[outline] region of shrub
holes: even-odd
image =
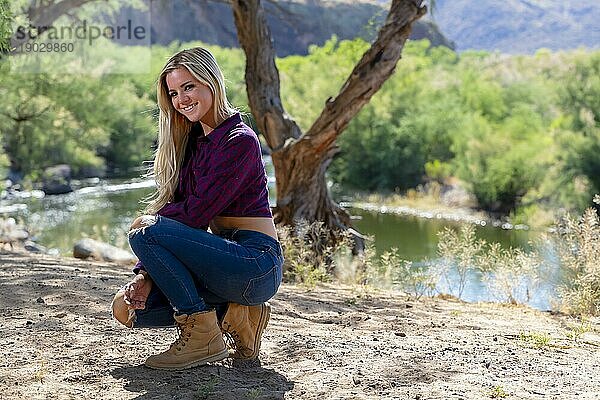
[[[417,263],[410,261],[404,260],[400,257],[397,247],[383,252],[378,258],[372,246],[366,248],[364,266],[364,283],[380,287],[399,289],[416,300],[425,295],[431,295],[435,289],[437,277],[429,270],[430,263],[424,261]]]
[[[330,233],[323,222],[317,221],[309,224],[305,221],[301,221],[293,228],[288,226],[278,227],[278,234],[282,247],[285,260],[283,271],[285,280],[289,282],[300,283],[310,286],[314,286],[318,282],[330,281],[336,266],[335,259],[340,255],[348,253],[351,248],[351,242],[349,236],[343,236],[334,246],[330,245]]]
[[[441,262],[440,274],[450,292],[460,298],[464,291],[468,276],[475,272],[480,273],[482,281],[486,283],[490,292],[497,300],[514,304],[528,302],[533,289],[539,284],[539,270],[542,265],[542,258],[537,250],[527,252],[521,249],[509,248],[503,248],[497,243],[487,243],[483,240],[476,238],[474,225],[463,225],[458,232],[449,228],[444,229],[439,235],[438,252]],[[457,276],[456,284],[452,285],[451,274],[454,270]]]
[[[562,310],[569,313],[584,315],[598,315],[600,311],[600,263],[600,221],[597,213],[594,209],[588,208],[580,219],[576,219],[568,215],[564,217],[558,226],[556,244],[558,256],[563,270],[563,281],[559,289]],[[600,204],[600,199],[596,194],[595,201]]]
[[[440,259],[440,275],[445,282],[449,290],[455,295],[460,298],[464,290],[469,273],[476,269],[476,265],[477,257],[481,254],[486,242],[476,238],[474,226],[466,224],[461,227],[459,232],[447,227],[439,233],[438,252]],[[451,282],[450,275],[452,269],[455,269],[458,276],[457,286],[455,289]]]
[[[484,273],[482,279],[487,285],[492,295],[500,301],[514,304],[525,303],[531,301],[531,294],[534,288],[538,286],[540,279],[539,269],[542,264],[542,262],[539,252],[535,251],[527,252],[522,249],[514,248],[503,248],[497,243],[492,243],[488,247],[478,258],[477,263],[479,269]]]

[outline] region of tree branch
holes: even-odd
[[[2,113],[4,115],[15,122],[18,123],[31,120],[40,116],[50,109],[50,106],[45,106],[42,110],[34,111],[28,113],[21,110],[27,105],[23,102],[15,106],[15,110],[16,114],[12,115],[4,110]]]
[[[320,149],[333,149],[335,141],[353,118],[379,89],[392,74],[400,58],[403,47],[410,34],[413,22],[426,14],[426,7],[422,5],[423,0],[393,0],[385,23],[380,30],[377,39],[359,61],[343,86],[336,98],[327,100],[325,108],[302,139],[310,139],[312,145]]]

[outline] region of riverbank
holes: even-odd
[[[600,325],[597,320],[582,325],[564,316],[535,311],[529,308],[486,303],[472,304],[438,298],[412,301],[400,294],[339,285],[320,286],[312,290],[285,284],[272,301],[272,319],[265,334],[261,356],[262,365],[225,362],[181,372],[157,372],[142,367],[145,357],[168,346],[175,333],[171,330],[126,330],[111,319],[108,310],[112,294],[131,276],[128,268],[106,263],[2,251],[0,255],[0,311],[3,317],[0,332],[0,398],[55,399],[83,398],[88,399],[473,399],[497,398],[518,399],[595,399],[600,391]]]
[[[449,195],[445,197],[439,193],[439,188],[435,190],[429,190],[421,189],[421,191],[412,190],[406,195],[393,194],[389,195],[377,194],[360,194],[349,197],[340,203],[344,208],[352,207],[367,211],[385,214],[394,214],[415,217],[425,219],[433,219],[468,223],[483,226],[491,226],[508,230],[528,230],[532,227],[538,229],[546,230],[553,222],[553,217],[545,214],[542,218],[536,217],[536,219],[526,223],[514,223],[509,216],[498,216],[477,208],[473,195],[461,189],[453,189],[448,191]],[[459,194],[453,195],[457,190]]]

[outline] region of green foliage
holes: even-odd
[[[181,49],[205,44],[199,42],[173,45],[168,47],[154,46],[151,51],[152,59],[148,60],[140,56],[141,49],[134,47],[121,47],[109,42],[98,41],[86,55],[88,65],[94,65],[92,69],[72,63],[66,73],[58,72],[60,67],[47,65],[43,70],[52,70],[56,67],[56,73],[33,74],[20,72],[17,66],[26,62],[26,57],[16,56],[8,63],[1,64],[0,94],[5,99],[0,106],[0,113],[9,117],[0,119],[0,143],[13,168],[22,172],[34,181],[40,178],[43,168],[60,163],[70,164],[78,174],[98,173],[105,169],[111,174],[126,174],[133,168],[140,167],[143,161],[151,159],[151,150],[156,134],[157,115],[155,85],[156,78],[166,59]],[[243,109],[247,102],[244,79],[244,58],[240,50],[224,49],[214,46],[208,46],[222,66],[227,79],[227,90],[231,101]],[[117,60],[128,69],[139,73],[112,73],[110,60]]]
[[[306,131],[318,116],[327,99],[337,95],[341,86],[362,54],[368,49],[368,44],[360,39],[353,41],[345,41],[339,42],[335,36],[322,46],[311,46],[307,56],[290,56],[277,60],[277,66],[280,73],[282,102],[287,111],[291,114],[302,129]]]
[[[481,208],[506,214],[539,202],[543,210],[561,207],[582,211],[589,202],[590,191],[597,186],[600,173],[597,154],[600,149],[597,126],[598,94],[598,52],[589,54],[578,52],[562,53],[540,52],[534,56],[509,56],[484,52],[465,52],[459,56],[446,48],[431,48],[427,41],[407,43],[395,73],[352,121],[338,141],[340,151],[328,171],[329,178],[348,190],[391,192],[413,188],[430,178],[441,181],[452,176],[458,177],[475,195]],[[323,100],[335,95],[367,46],[363,41],[338,41],[334,38],[322,47],[312,47],[308,57],[288,57],[278,61],[282,77],[282,96],[285,106],[307,130],[323,108]],[[556,85],[557,80],[569,83],[564,90]]]
[[[525,195],[529,189],[537,185],[542,173],[539,163],[534,162],[539,150],[526,143],[515,144],[511,141],[498,137],[490,136],[485,142],[473,141],[469,142],[468,149],[458,159],[464,158],[465,164],[459,166],[459,177],[469,183],[481,207],[485,209],[506,213],[516,207],[521,197]],[[463,167],[468,166],[468,171]]]
[[[587,57],[579,57],[574,63],[573,72],[567,75],[565,84],[560,93],[560,101],[569,117],[565,124],[566,131],[564,143],[566,147],[565,164],[564,168],[567,175],[583,175],[588,179],[591,187],[587,194],[600,192],[600,148],[600,53],[594,53]]]
[[[13,15],[8,0],[0,0],[0,53],[7,52],[10,48],[10,38],[12,34],[12,25]]]
[[[143,161],[151,158],[151,145],[156,135],[156,126],[153,117],[155,110],[155,103],[151,101],[148,93],[137,89],[134,81],[118,75],[112,75],[107,77],[105,85],[108,89],[98,93],[104,95],[106,112],[102,125],[109,127],[110,142],[99,151],[106,162],[109,171],[114,172],[131,170],[132,168],[141,166]],[[119,93],[117,102],[114,101],[114,88]]]
[[[35,178],[43,168],[60,163],[69,163],[76,173],[91,169],[102,170],[107,165],[111,170],[119,168],[124,169],[139,165],[142,159],[149,157],[151,140],[154,136],[153,122],[146,113],[153,107],[146,94],[139,96],[132,83],[117,76],[107,75],[96,78],[92,77],[55,74],[24,74],[12,73],[1,76],[0,94],[6,101],[0,105],[0,112],[8,117],[1,120],[2,144],[10,160],[13,168]]]
[[[348,131],[340,142],[342,160],[333,165],[330,172],[335,178],[337,182],[349,188],[370,191],[383,191],[398,188],[404,190],[418,185],[424,172],[424,166],[426,157],[416,136],[412,134],[408,125],[395,126],[390,124],[377,123],[367,126],[361,126],[363,122],[371,122],[359,117]],[[367,108],[360,116],[373,112],[371,108]]]
[[[78,120],[72,111],[63,104],[54,101],[51,94],[45,88],[46,76],[33,76],[27,80],[11,76],[5,76],[3,80],[7,87],[0,89],[2,97],[8,101],[2,103],[2,113],[8,117],[3,119],[0,126],[4,148],[11,160],[12,167],[27,174],[38,171],[42,168],[62,162],[67,159],[72,160],[72,164],[76,169],[85,166],[97,166],[101,162],[90,149],[103,144],[107,137],[106,133],[97,126],[89,126],[83,121]]]
[[[84,53],[58,53],[45,57],[21,54],[11,55],[9,60],[0,64],[0,95],[4,100],[0,106],[0,114],[4,115],[0,122],[0,146],[10,161],[10,166],[35,181],[41,178],[44,167],[65,162],[72,166],[77,175],[101,174],[104,169],[123,171],[140,165],[142,160],[150,158],[150,146],[155,135],[155,128],[149,112],[154,108],[154,102],[150,101],[148,79],[137,74],[127,76],[114,74],[111,66],[117,60],[134,71],[141,71],[144,67],[140,47],[120,47],[109,41],[99,40]],[[123,2],[111,0],[91,3],[68,10],[68,15],[59,16],[56,24],[67,24],[69,18],[94,19],[100,15],[107,16],[123,6]],[[13,26],[6,28],[9,36],[16,25],[28,26],[27,12],[30,1],[12,1],[10,10],[2,8],[0,18],[7,15],[14,17]],[[145,7],[139,0],[130,0],[124,3],[137,8]],[[0,34],[6,31],[0,23]]]
[[[425,166],[425,172],[428,177],[438,182],[443,183],[445,179],[450,176],[451,167],[449,163],[445,162],[441,162],[436,159],[435,160],[426,162],[424,168]]]
[[[520,332],[519,339],[523,344],[527,345],[532,346],[539,349],[547,347],[551,345],[552,338],[549,333],[541,332]]]
[[[0,146],[0,190],[1,192],[4,188],[5,190],[3,177],[7,176],[8,168],[10,164],[9,159],[4,151]]]

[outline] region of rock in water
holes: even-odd
[[[71,166],[64,164],[52,166],[45,169],[42,177],[43,185],[42,190],[48,195],[52,195],[69,193],[73,191],[70,181],[71,181]]]
[[[76,258],[86,259],[91,258],[97,260],[113,262],[125,264],[135,262],[137,259],[130,252],[103,242],[88,238],[84,238],[75,243],[73,251],[73,256]]]

